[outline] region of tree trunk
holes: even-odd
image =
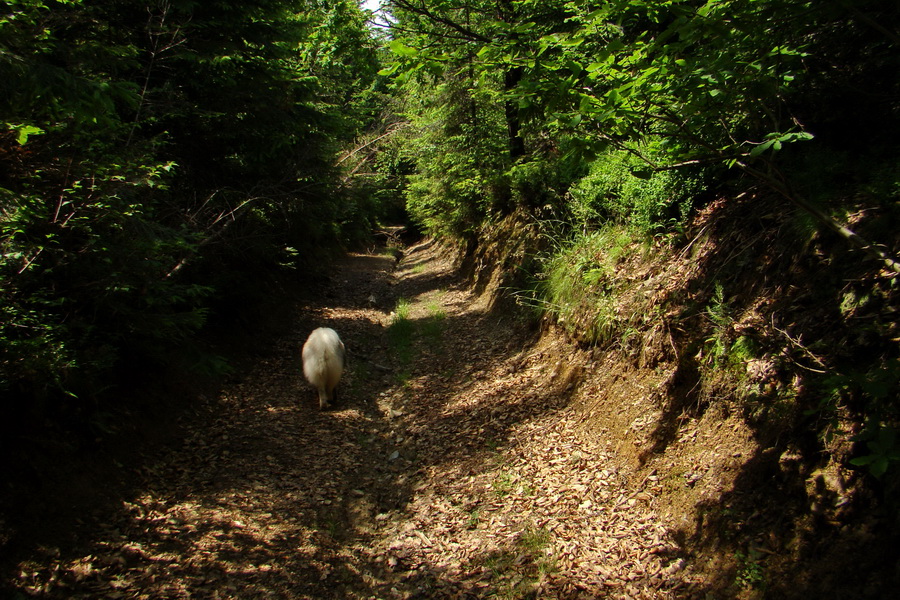
[[[521,126],[518,107],[513,100],[509,99],[505,103],[505,113],[508,132],[509,149],[511,162],[515,162],[519,158],[525,155],[525,145],[520,133]],[[520,67],[515,67],[506,71],[504,84],[506,93],[512,92],[517,87],[523,76],[523,69]]]

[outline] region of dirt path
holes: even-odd
[[[23,565],[18,583],[26,594],[49,598],[684,598],[703,587],[693,580],[653,508],[654,476],[633,482],[614,468],[609,446],[579,437],[579,414],[568,405],[569,392],[578,373],[564,343],[547,339],[537,343],[518,322],[486,312],[487,303],[460,285],[451,263],[427,242],[411,249],[396,269],[392,258],[356,254],[347,259],[321,298],[321,305],[306,308],[297,330],[286,332],[271,355],[209,402],[215,418],[195,425],[189,438],[147,470],[143,491],[97,523],[81,551],[74,553],[48,548],[44,557]],[[310,328],[326,323],[340,332],[350,352],[350,365],[336,409],[320,413],[300,374],[299,349]],[[404,314],[392,315],[401,297]]]

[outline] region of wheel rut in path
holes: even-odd
[[[647,482],[631,482],[613,466],[609,446],[579,437],[578,416],[568,402],[580,369],[568,344],[551,338],[536,341],[519,320],[488,311],[488,297],[473,296],[437,245],[427,242],[411,248],[399,265],[387,256],[351,255],[341,262],[327,285],[303,309],[296,328],[285,333],[266,356],[209,402],[211,418],[192,425],[186,440],[146,469],[143,489],[115,512],[92,523],[77,550],[50,549],[21,566],[15,584],[26,593],[48,598],[635,598],[689,598],[697,585],[684,571],[685,562],[654,512]],[[310,329],[325,325],[338,330],[348,348],[349,362],[335,408],[322,412],[302,378],[299,351]]]

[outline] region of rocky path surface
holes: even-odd
[[[296,330],[286,331],[270,354],[209,402],[211,419],[193,424],[188,438],[145,469],[142,491],[90,526],[91,534],[78,551],[47,548],[42,556],[21,565],[16,583],[25,598],[380,598],[685,598],[703,586],[685,573],[685,562],[654,509],[655,476],[636,482],[614,468],[609,445],[579,434],[579,415],[567,400],[579,371],[567,344],[547,338],[540,341],[515,319],[488,312],[486,300],[462,286],[452,265],[433,244],[424,243],[411,249],[398,265],[387,256],[352,255],[341,265],[315,306],[305,306]],[[338,329],[348,347],[350,362],[336,407],[322,413],[302,380],[298,351],[309,331],[320,324]]]

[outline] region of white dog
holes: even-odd
[[[303,371],[305,377],[311,385],[317,389],[320,408],[325,409],[335,397],[335,389],[341,377],[345,363],[345,347],[338,335],[332,328],[316,328],[308,338],[302,349]]]

